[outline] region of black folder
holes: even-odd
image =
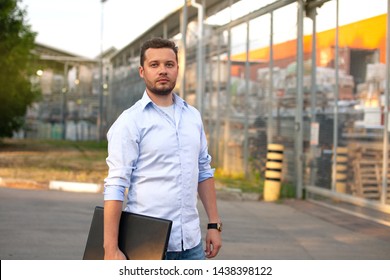
[[[168,244],[172,225],[172,221],[164,219],[137,214],[127,212],[123,211],[121,216],[119,230],[119,239],[118,241],[119,247],[129,260],[159,260],[164,259]],[[104,260],[103,237],[104,207],[96,206],[94,212],[88,237],[83,257],[83,260]]]

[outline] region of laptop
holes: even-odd
[[[123,211],[121,217],[119,231],[119,239],[118,241],[119,247],[128,259],[133,260],[160,260],[164,259],[168,244],[172,225],[172,221],[164,219],[137,214],[127,212]],[[104,207],[96,206],[94,212],[88,237],[83,257],[83,260],[104,260],[103,237]]]

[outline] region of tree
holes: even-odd
[[[11,137],[12,133],[22,127],[25,114],[29,105],[39,96],[39,92],[31,87],[30,78],[34,74],[33,65],[35,58],[32,51],[35,47],[35,40],[36,34],[26,22],[26,11],[18,6],[19,0],[1,0],[0,3],[0,137]]]

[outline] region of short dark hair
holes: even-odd
[[[152,48],[157,48],[155,49],[162,48],[168,48],[173,50],[176,56],[176,60],[178,63],[178,48],[174,42],[168,39],[165,39],[157,37],[145,41],[141,47],[140,58],[140,66],[144,66],[145,57],[145,53],[147,49]]]

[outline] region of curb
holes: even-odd
[[[51,190],[72,192],[95,193],[101,193],[103,188],[101,184],[87,183],[78,182],[58,181],[54,180],[49,182],[49,184],[38,183],[38,182],[32,180],[22,179],[8,178],[4,178],[0,177],[0,187],[3,187],[19,189],[40,190]]]
[[[73,182],[59,181],[50,181],[49,185],[49,189],[51,190],[64,191],[73,192],[94,193],[99,193],[102,191],[102,187],[100,184],[88,183]]]
[[[47,184],[39,183],[33,180],[24,179],[4,178],[0,177],[0,187],[4,187],[20,189],[38,189],[42,190],[48,188]]]

